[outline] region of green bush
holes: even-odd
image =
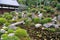
[[[9,13],[14,16],[15,14],[16,16],[16,12],[14,11]]]
[[[55,11],[56,10],[52,9],[51,8],[50,13],[54,13]]]
[[[17,29],[15,33],[16,36],[21,37],[27,37],[28,35],[26,30],[22,29]]]
[[[13,33],[14,31],[15,30],[9,29],[8,28],[8,33]]]
[[[33,17],[32,22],[36,23],[40,23],[41,20],[37,17],[38,18],[34,18]]]
[[[54,28],[46,28],[44,29],[50,32],[56,32],[56,29]]]
[[[46,18],[42,20],[41,23],[44,24],[52,21],[52,19],[50,18]]]
[[[25,25],[30,26],[31,22],[31,20],[27,19],[25,21]]]
[[[12,19],[13,16],[11,14],[7,13],[6,13],[2,16],[5,16],[3,17],[9,20]]]
[[[3,34],[2,37],[3,39],[1,40],[21,40],[16,36],[11,36],[11,37],[7,35],[9,34]]]
[[[8,34],[4,34],[0,37],[5,38],[9,37],[8,36]]]
[[[44,13],[48,12],[46,10],[42,9],[41,8],[40,12]]]
[[[59,3],[56,5],[58,11],[59,9],[60,11],[60,3]]]
[[[5,26],[9,26],[11,24],[7,22],[6,21]]]
[[[4,18],[0,18],[0,25],[3,25],[6,21],[6,19]]]
[[[44,9],[45,10],[48,12],[53,13],[55,12],[54,9],[53,9],[49,6],[45,6]]]

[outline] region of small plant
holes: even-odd
[[[55,28],[46,28],[44,29],[50,32],[56,32]]]
[[[8,36],[8,34],[4,34],[0,37],[5,38],[9,37]]]
[[[44,13],[48,12],[46,10],[42,9],[41,8],[40,12]]]
[[[30,26],[31,22],[28,18],[27,20],[26,18],[25,23],[26,26]]]
[[[13,16],[11,14],[7,13],[6,13],[2,16],[8,20],[12,19]]]
[[[34,19],[33,17],[32,22],[36,23],[40,23],[41,20],[37,17],[35,18]]]
[[[7,22],[6,21],[5,26],[9,26],[11,24]]]
[[[2,40],[21,40],[16,36],[8,36],[8,34],[3,34],[2,36]]]
[[[8,33],[13,33],[14,31],[15,30],[9,29],[8,28]]]
[[[41,23],[44,24],[52,21],[52,19],[50,18],[46,18],[42,20]]]
[[[23,29],[17,29],[15,33],[16,36],[20,37],[24,37],[28,36],[27,31]]]
[[[0,18],[0,25],[3,25],[6,21],[6,19],[4,18]]]
[[[45,8],[44,6],[44,10],[48,11],[46,12],[49,13],[54,13],[55,12],[50,6],[46,6]]]

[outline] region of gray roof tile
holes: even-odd
[[[0,4],[2,4],[14,6],[19,6],[18,2],[16,1],[18,0],[0,0]]]

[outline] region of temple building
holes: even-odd
[[[0,13],[9,12],[14,11],[19,9],[19,5],[17,1],[18,0],[0,0]]]

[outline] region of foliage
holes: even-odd
[[[34,19],[33,17],[32,22],[36,23],[40,23],[41,20],[37,17],[35,18]]]
[[[42,20],[41,23],[44,24],[52,21],[52,19],[50,18],[46,18]]]
[[[60,0],[56,0],[59,2],[60,2]]]
[[[12,19],[13,16],[12,15],[8,13],[4,13],[3,17],[4,15],[4,19],[5,18],[9,20]]]
[[[59,3],[56,5],[58,11],[59,9],[60,11],[60,3]]]
[[[7,22],[6,21],[5,26],[9,26],[10,24],[11,23]]]
[[[3,25],[6,21],[6,19],[4,18],[0,18],[0,25]]]
[[[27,19],[26,21],[25,19],[25,23],[27,26],[31,24],[31,21]]]
[[[16,36],[11,36],[11,37],[7,35],[9,34],[3,34],[2,37],[3,39],[1,40],[21,40]]]
[[[44,9],[45,10],[49,13],[50,11],[50,13],[54,13],[55,12],[54,9],[53,9],[49,6],[45,6]]]
[[[52,1],[51,4],[52,7],[56,7],[57,3],[56,1]]]
[[[15,11],[11,12],[9,13],[14,16],[16,13]]]
[[[8,34],[4,34],[0,37],[4,38],[7,38]]]
[[[36,8],[32,8],[31,11],[32,12],[36,12],[38,10]]]
[[[40,12],[44,13],[48,12],[46,10],[42,9],[40,9]]]
[[[8,33],[13,33],[14,31],[15,30],[9,29],[8,28]]]
[[[56,29],[54,28],[45,28],[45,30],[52,32],[56,32]]]
[[[15,33],[16,36],[21,37],[26,37],[28,35],[26,30],[22,29],[17,29]]]

